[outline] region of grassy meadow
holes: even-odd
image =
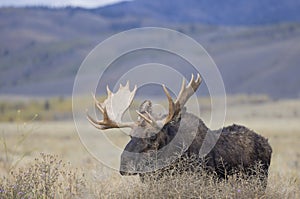
[[[92,156],[81,142],[72,119],[72,110],[71,99],[65,98],[41,99],[25,99],[21,98],[10,100],[3,98],[0,103],[0,133],[1,137],[0,154],[0,198],[163,198],[167,197],[176,198],[300,198],[300,124],[300,100],[273,100],[263,96],[241,96],[228,96],[225,126],[234,123],[244,125],[268,138],[273,150],[267,190],[263,192],[257,179],[238,179],[235,175],[226,181],[216,181],[206,174],[199,176],[189,173],[174,179],[164,178],[158,182],[141,183],[138,177],[122,177],[117,170],[109,168]],[[106,160],[110,160],[116,169],[119,163],[119,155],[102,148],[103,141],[93,134],[94,129],[85,121],[87,138],[96,145]],[[107,131],[107,137],[113,144],[121,149],[125,146],[129,138],[120,132],[114,131]],[[210,99],[199,99],[201,106],[201,117],[208,125],[210,116]]]

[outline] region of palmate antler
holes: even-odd
[[[104,129],[117,128],[125,128],[127,127],[132,128],[136,125],[135,124],[134,122],[122,122],[122,117],[132,102],[136,92],[137,88],[136,85],[131,93],[129,86],[129,82],[124,86],[120,85],[119,89],[116,93],[112,93],[107,85],[107,94],[108,96],[106,100],[102,103],[99,102],[94,95],[93,95],[96,107],[101,112],[103,116],[103,120],[98,121],[98,120],[93,119],[89,114],[87,114],[87,118],[91,124],[95,126],[96,128],[104,130]]]
[[[106,100],[101,104],[93,95],[95,104],[98,109],[103,115],[103,120],[96,120],[92,118],[88,113],[87,118],[90,122],[94,126],[99,129],[122,128],[127,128],[125,127],[133,128],[139,124],[132,122],[122,122],[122,117],[132,102],[137,89],[136,85],[133,90],[134,91],[130,91],[129,86],[129,82],[124,86],[120,85],[119,89],[116,93],[112,93],[107,86],[107,92],[108,96]],[[198,88],[201,84],[202,80],[198,73],[195,81],[193,74],[190,81],[187,86],[184,78],[183,80],[181,89],[177,98],[174,102],[167,88],[163,84],[163,89],[168,99],[169,105],[169,112],[167,116],[162,120],[158,120],[146,111],[143,113],[136,111],[139,116],[152,126],[156,128],[160,128],[171,121],[174,117],[174,116],[178,115],[185,104]]]

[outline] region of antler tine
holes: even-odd
[[[130,89],[129,88],[129,81],[127,81],[125,87],[126,88]],[[135,86],[136,88],[136,85]],[[135,90],[135,89],[134,88],[134,90]]]
[[[98,129],[103,130],[104,128],[104,126],[102,126],[98,123],[100,122],[95,120],[87,113],[87,118],[90,123],[95,127]]]
[[[192,77],[190,82],[189,83],[188,87],[192,87],[194,91],[196,91],[200,85],[202,80],[199,73],[197,74],[197,78],[198,79],[194,80],[194,76],[192,73]]]
[[[140,112],[136,110],[137,114],[141,117],[148,123],[152,126],[156,128],[159,128],[159,130],[162,126],[160,121],[158,124],[156,120],[149,112],[145,111],[145,114],[147,115],[145,115]]]
[[[136,109],[136,113],[147,122],[150,124],[154,123],[153,122],[153,121],[137,110]]]
[[[120,83],[119,89],[124,88],[129,89],[129,81],[127,81],[125,85],[124,83],[124,87],[122,83]]]
[[[133,91],[132,90],[132,95],[130,99],[130,105],[132,102],[134,97],[137,90],[137,85],[135,85]],[[127,84],[125,88],[129,90],[129,80],[128,83],[128,87]]]
[[[108,97],[112,95],[112,92],[110,90],[108,84],[106,87]]]
[[[95,94],[93,92],[92,95],[96,106],[102,114],[103,112],[104,114],[104,110],[101,104],[96,98]]]
[[[194,82],[194,74],[192,74],[191,77],[191,79],[187,87],[191,87]]]
[[[170,95],[170,94],[165,86],[166,85],[163,85],[163,89],[168,99],[169,107],[169,111],[168,115],[165,119],[164,123],[167,123],[172,119],[175,112],[175,105],[173,100],[171,96]]]
[[[91,117],[88,113],[87,111],[87,118],[91,124],[93,124],[96,128],[101,129],[106,129],[105,126],[109,124],[109,127],[112,128],[117,128],[118,126],[118,124],[110,120],[107,113],[106,109],[104,107],[103,116],[103,120],[101,121],[96,120]]]
[[[118,126],[116,123],[116,126],[111,126],[113,125],[107,126],[107,123],[102,121],[98,121],[94,120],[87,112],[87,118],[90,123],[96,128],[102,130],[104,130],[112,128],[128,127],[132,127],[128,124],[129,125]]]
[[[89,115],[88,110],[87,108],[86,111],[87,119],[88,119],[90,123],[94,124],[98,124],[99,122],[94,119]]]
[[[192,73],[191,79],[187,86],[185,86],[185,81],[183,80],[182,88],[175,102],[175,107],[180,109],[184,106],[187,101],[194,93],[197,90],[201,83],[201,78],[200,74],[197,74],[197,78],[198,79],[194,80],[194,76]],[[178,111],[177,109],[176,111]]]
[[[183,77],[181,88],[179,93],[178,96],[181,96],[184,90],[185,90],[186,84],[186,79]]]

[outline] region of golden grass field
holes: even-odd
[[[194,197],[205,198],[300,198],[300,100],[271,100],[265,97],[237,96],[228,97],[227,106],[226,125],[234,123],[244,125],[251,129],[268,138],[273,149],[268,186],[265,193],[261,194],[255,184],[251,181],[239,181],[233,178],[226,182],[215,183],[211,181],[207,184],[200,180],[188,175],[173,181],[163,180],[158,183],[142,184],[137,177],[123,177],[115,170],[108,168],[96,159],[89,153],[81,142],[72,120],[54,121],[22,120],[23,110],[15,111],[16,118],[14,122],[0,122],[1,143],[0,152],[0,169],[2,177],[1,189],[6,189],[6,193],[0,190],[0,197],[7,198],[116,198],[155,198],[159,197],[186,198]],[[32,175],[36,172],[40,171],[43,165],[48,165],[49,169],[57,179],[41,185],[36,185],[35,189],[40,186],[39,192],[35,192],[30,195],[24,195],[14,192],[13,184],[19,182],[25,183],[39,181],[47,181]],[[94,129],[86,122],[86,134],[99,148],[107,160],[117,167],[119,163],[119,156],[105,149],[101,149],[102,140],[93,135]],[[120,148],[124,147],[129,139],[123,133],[110,131],[106,134],[110,140]],[[209,124],[209,99],[201,99],[200,102],[203,106],[201,116],[205,122]],[[50,194],[51,190],[45,189],[52,186],[54,195]],[[55,155],[55,157],[42,155],[40,153]],[[37,169],[34,173],[29,167]],[[62,171],[55,173],[55,168]],[[51,167],[55,167],[52,172]],[[192,183],[188,183],[190,179]]]

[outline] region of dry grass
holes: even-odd
[[[2,179],[0,187],[0,197],[3,198],[299,198],[300,188],[299,180],[295,177],[274,175],[270,177],[268,186],[265,191],[262,187],[262,183],[258,177],[242,178],[238,175],[231,176],[226,180],[216,180],[215,176],[205,173],[197,174],[188,172],[180,175],[171,176],[165,176],[158,181],[147,180],[143,183],[136,177],[121,177],[115,173],[111,173],[107,177],[105,172],[98,173],[88,173],[91,175],[86,176],[66,165],[54,156],[41,154],[41,159],[36,159],[33,163],[21,168],[7,177]]]
[[[198,198],[300,198],[300,153],[299,149],[300,139],[300,127],[299,123],[300,111],[300,101],[295,100],[277,101],[271,101],[265,98],[252,98],[248,103],[245,96],[229,99],[226,124],[237,123],[245,125],[268,138],[273,150],[270,172],[267,189],[262,193],[258,178],[242,179],[233,176],[226,181],[217,181],[210,175],[203,173],[201,176],[189,173],[173,178],[165,177],[157,182],[152,181],[142,184],[137,176],[129,177],[123,177],[115,170],[110,169],[104,166],[91,156],[82,145],[72,122],[31,122],[21,120],[17,123],[0,123],[1,138],[5,137],[6,149],[2,143],[0,149],[0,172],[2,176],[0,186],[1,198],[137,198],[189,198],[193,197]],[[118,167],[119,161],[119,155],[112,155],[100,146],[104,143],[92,134],[92,129],[87,123],[86,130],[87,135],[91,134],[90,139],[99,145],[99,150]],[[123,148],[129,139],[118,132],[110,132],[108,137],[118,148]],[[203,113],[205,122],[208,123],[209,113]],[[23,132],[30,132],[26,139],[20,139],[28,134]],[[35,184],[35,188],[29,187],[31,183]],[[57,154],[54,156],[45,154]],[[41,176],[49,176],[45,179]],[[44,152],[41,157],[40,152]],[[16,165],[11,167],[6,165]]]
[[[299,198],[299,182],[291,182],[290,179],[282,179],[279,181],[273,183],[271,182],[266,191],[262,191],[261,184],[258,178],[241,179],[236,176],[232,176],[226,181],[221,181],[217,182],[209,175],[204,174],[200,176],[188,173],[172,179],[168,178],[164,178],[160,181],[156,182],[152,181],[149,183],[143,184],[136,178],[125,179],[116,176],[108,181],[102,180],[97,183],[98,186],[94,190],[93,195],[97,198],[173,198]],[[273,179],[279,180],[278,178]],[[272,180],[271,176],[270,180]]]
[[[5,198],[76,198],[81,198],[85,195],[86,191],[86,183],[83,175],[82,175],[76,170],[74,170],[56,157],[52,155],[41,154],[40,159],[36,158],[32,163],[23,168],[19,168],[19,169],[15,171],[11,171],[9,175],[2,179],[1,178],[0,193],[0,197],[4,199]]]

